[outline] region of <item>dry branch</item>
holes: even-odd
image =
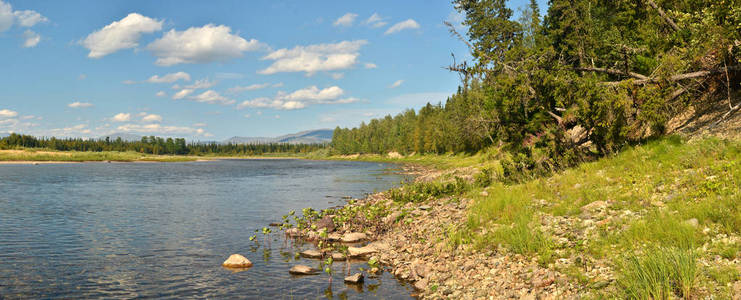
[[[653,0],[647,0],[647,3],[658,12],[658,13],[670,26],[674,31],[679,31],[680,29],[674,21],[666,15],[662,8],[657,5]]]

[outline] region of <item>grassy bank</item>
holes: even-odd
[[[584,293],[598,298],[613,297],[637,299],[700,298],[712,295],[730,298],[733,292],[733,284],[741,279],[741,145],[740,140],[723,140],[710,137],[692,141],[673,136],[629,148],[617,154],[545,177],[509,184],[501,183],[501,167],[482,154],[471,156],[414,156],[399,158],[365,155],[352,159],[409,163],[466,171],[447,172],[432,181],[411,183],[388,192],[388,196],[401,206],[410,202],[421,204],[434,199],[472,199],[465,218],[447,228],[446,241],[453,251],[487,251],[493,249],[533,258],[542,267],[565,274],[582,287]]]
[[[146,155],[134,152],[90,152],[68,151],[52,151],[40,149],[19,149],[15,150],[0,150],[0,162],[84,162],[107,161],[119,161],[123,162],[144,161],[167,162],[192,161],[199,159],[199,157],[187,156],[151,155]]]

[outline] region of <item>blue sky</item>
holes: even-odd
[[[119,132],[146,135],[185,137],[192,140],[220,140],[233,136],[274,136],[310,129],[356,126],[362,121],[441,101],[454,92],[459,84],[458,76],[442,69],[451,63],[451,51],[458,59],[470,57],[464,44],[450,36],[442,21],[459,22],[461,18],[447,1],[86,1],[26,1],[0,0],[0,127],[0,133],[18,132],[40,136],[77,137],[96,137]],[[510,6],[519,7],[527,1],[511,1]]]

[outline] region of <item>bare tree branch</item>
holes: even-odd
[[[647,3],[658,12],[658,13],[668,24],[675,31],[679,31],[680,29],[677,25],[670,17],[666,15],[662,8],[657,5],[653,0],[647,0]]]

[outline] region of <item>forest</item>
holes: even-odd
[[[60,151],[89,151],[93,152],[110,151],[122,152],[131,151],[146,154],[164,155],[162,154],[177,155],[258,155],[269,153],[308,153],[327,147],[322,144],[292,144],[282,143],[260,144],[223,144],[214,142],[210,143],[188,143],[182,138],[166,138],[151,136],[145,136],[139,141],[124,141],[120,138],[112,140],[107,137],[103,139],[86,139],[72,138],[68,139],[48,138],[39,138],[28,135],[14,134],[0,139],[0,149],[11,149],[20,147],[27,148],[42,148]]]
[[[550,0],[546,15],[540,16],[540,9],[534,0],[516,15],[505,0],[455,0],[452,5],[463,15],[467,32],[457,32],[452,24],[448,24],[451,34],[469,47],[473,61],[453,61],[447,69],[458,74],[461,80],[459,89],[443,103],[429,103],[418,110],[410,109],[397,115],[372,120],[355,128],[335,128],[331,146],[337,154],[364,153],[473,153],[492,148],[513,154],[513,163],[524,168],[552,169],[572,165],[587,158],[612,153],[628,145],[665,134],[670,119],[693,108],[696,112],[714,106],[726,110],[724,118],[740,109],[739,93],[741,69],[741,0]]]

